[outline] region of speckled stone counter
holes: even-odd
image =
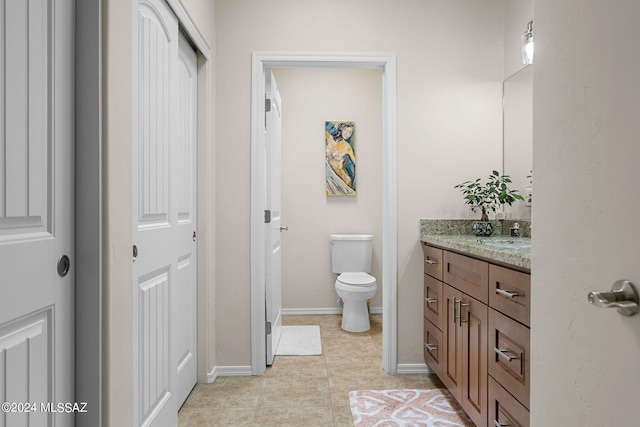
[[[490,237],[475,236],[470,229],[473,221],[461,220],[421,220],[420,226],[421,232],[421,241],[431,245],[480,258],[492,262],[530,272],[531,266],[531,237],[516,237],[495,233]],[[522,228],[530,229],[528,221],[518,221]],[[508,233],[505,223],[501,225],[500,230],[504,227]]]

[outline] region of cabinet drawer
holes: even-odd
[[[442,282],[428,275],[424,275],[424,317],[431,321],[438,329],[442,330]]]
[[[488,281],[489,263],[447,251],[443,251],[443,282],[447,283],[485,304],[488,304]]]
[[[489,376],[489,386],[488,391],[489,397],[488,420],[488,425],[492,427],[497,426],[529,427],[530,414],[529,411],[501,386],[493,379]]]
[[[489,374],[527,408],[529,408],[530,388],[530,329],[492,309],[489,309],[489,339],[488,350],[491,355],[489,359]]]
[[[428,320],[424,318],[424,361],[440,378],[442,373],[442,357],[444,348],[442,346],[442,332],[437,328]]]
[[[429,275],[439,280],[442,280],[442,270],[443,250],[429,246],[425,243],[423,243],[424,259],[424,272]]]
[[[489,305],[498,311],[530,327],[530,301],[531,279],[530,274],[520,272],[493,265],[489,265]]]

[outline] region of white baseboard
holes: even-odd
[[[342,310],[341,306],[336,308],[310,308],[288,309],[282,309],[281,312],[283,316],[288,315],[311,315],[342,314]],[[382,314],[382,307],[371,307],[371,314]]]
[[[432,374],[434,373],[429,366],[424,363],[420,364],[401,364],[397,365],[397,374],[401,375],[402,374]]]
[[[222,366],[220,367],[216,367],[207,375],[207,379],[208,383],[213,383],[218,377],[225,376],[251,376],[252,374],[251,366]]]

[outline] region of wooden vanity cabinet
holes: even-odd
[[[425,258],[424,297],[424,327],[425,361],[437,375],[473,421],[479,427],[502,425],[529,426],[529,321],[530,275],[468,256],[423,244]]]
[[[443,305],[447,308],[443,323],[443,338],[444,352],[440,378],[476,425],[482,427],[487,425],[487,323],[488,315],[487,306],[447,284],[443,284]]]

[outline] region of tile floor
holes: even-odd
[[[282,427],[297,426],[353,426],[347,393],[352,390],[375,389],[427,388],[444,387],[435,375],[388,375],[381,369],[382,351],[382,315],[372,315],[370,331],[363,333],[349,333],[340,328],[341,315],[295,316],[285,316],[282,321],[286,325],[320,325],[323,350],[322,356],[277,356],[273,366],[268,368],[264,375],[257,377],[218,377],[212,385],[197,384],[179,412],[179,426],[277,426]]]

